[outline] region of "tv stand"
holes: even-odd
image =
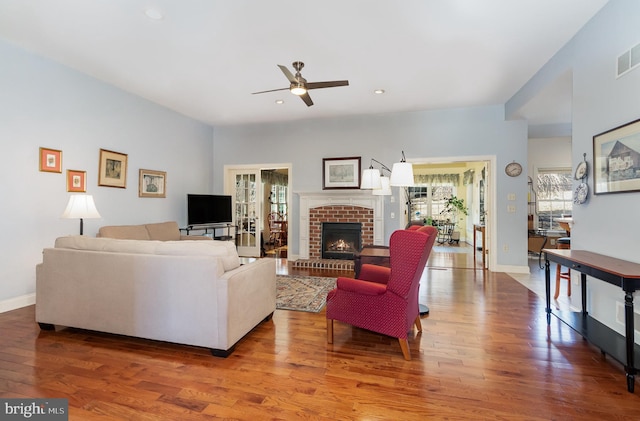
[[[190,231],[204,231],[204,235],[209,234],[209,230],[211,230],[212,237],[214,240],[233,241],[234,239],[234,235],[232,235],[231,229],[234,228],[234,234],[236,227],[231,223],[215,223],[217,224],[195,225],[189,225],[183,228],[180,228],[180,230],[186,232],[186,235],[190,235]],[[223,230],[221,235],[217,235],[217,230]],[[226,228],[226,236],[224,231]]]

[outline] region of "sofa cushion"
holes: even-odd
[[[155,252],[156,254],[171,255],[180,255],[215,256],[219,258],[223,265],[225,271],[230,271],[240,266],[240,259],[233,243],[228,241],[220,241],[216,240],[210,241],[184,240],[176,242],[164,242],[157,245]]]
[[[125,225],[121,226],[104,226],[99,229],[98,233],[98,237],[117,239],[146,240],[150,240],[149,232],[144,225]]]
[[[209,241],[187,240],[171,241],[114,239],[110,238],[97,238],[79,235],[75,236],[59,237],[55,242],[55,248],[64,248],[104,252],[109,252],[185,256],[209,256],[218,258],[225,272],[240,267],[240,259],[232,242],[226,241]]]
[[[177,241],[181,239],[179,228],[177,222],[173,221],[167,222],[146,224],[145,227],[148,233],[149,239],[153,240],[168,241]]]

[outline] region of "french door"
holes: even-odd
[[[234,221],[236,228],[236,243],[239,255],[247,257],[260,257],[261,251],[261,240],[260,217],[262,213],[261,207],[262,185],[260,174],[260,169],[249,168],[247,169],[230,169],[227,175],[227,184],[225,188],[225,194],[231,195],[233,199]]]

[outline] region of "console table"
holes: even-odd
[[[633,292],[640,289],[640,264],[634,263],[587,251],[580,250],[544,249],[545,257],[545,283],[547,324],[549,324],[552,312],[550,304],[550,262],[554,262],[581,273],[582,307],[582,312],[554,312],[555,316],[600,349],[602,353],[609,355],[624,365],[626,374],[628,392],[633,393],[635,376],[639,367],[637,365],[640,361],[640,346],[636,345],[634,339],[634,327]],[[625,306],[624,310],[625,324],[625,336],[621,335],[588,315],[586,294],[587,280],[587,275],[618,287],[624,291]]]
[[[233,236],[230,229],[236,227],[230,223],[218,223],[220,224],[196,225],[191,225],[184,228],[180,228],[180,231],[186,232],[186,235],[190,235],[190,231],[204,231],[205,234],[208,234],[210,229],[212,232],[212,238],[218,240],[224,240],[228,241],[233,240]],[[216,235],[217,230],[223,230],[226,229],[226,235]]]

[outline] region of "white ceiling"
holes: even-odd
[[[333,0],[317,1],[293,0],[0,0],[0,38],[42,55],[186,115],[213,125],[233,124],[503,104],[537,72],[608,0]],[[522,108],[520,114],[536,124],[570,122],[570,75],[559,79],[539,98]],[[283,64],[293,71],[291,63],[298,59],[306,64],[301,74],[310,82],[349,79],[350,86],[309,91],[315,105],[310,108],[287,91],[250,95],[256,91],[288,87],[288,81],[276,65]],[[150,6],[164,14],[162,20],[150,20],[144,13]],[[374,89],[385,89],[384,95],[373,94]],[[276,99],[284,99],[285,103],[278,106]]]

